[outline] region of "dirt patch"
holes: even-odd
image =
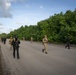
[[[0,45],[0,75],[4,75],[3,72],[2,61],[2,57],[1,59],[2,56],[1,51],[1,47]]]
[[[3,60],[3,55],[1,49],[1,45],[0,48],[0,75],[11,75],[11,74],[7,67],[6,66],[4,59]]]

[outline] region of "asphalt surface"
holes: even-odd
[[[14,50],[10,49],[10,44],[9,46],[8,39],[6,43],[7,44],[0,43],[1,44],[1,48],[4,61],[5,62],[7,75],[76,75],[76,49],[75,47],[71,47],[71,49],[64,49],[66,48],[62,45],[60,45],[48,44],[48,54],[46,54],[42,52],[42,48],[45,47],[41,44],[43,43],[38,42],[34,42],[32,43],[28,41],[21,41],[19,53],[20,53],[20,59],[17,59],[17,57],[15,58],[13,58],[13,51]]]

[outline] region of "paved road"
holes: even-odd
[[[6,69],[8,73],[10,70],[11,74],[12,75],[76,75],[76,48],[72,47],[71,48],[70,50],[64,48],[64,46],[62,46],[51,44],[48,45],[48,54],[42,53],[42,51],[41,51],[43,47],[42,43],[39,43],[35,42],[31,43],[28,41],[21,41],[20,48],[20,59],[17,59],[17,57],[15,58],[13,58],[13,50],[10,50],[10,46],[8,42],[7,40],[7,43],[5,45],[1,43],[1,48],[3,56],[7,69]]]

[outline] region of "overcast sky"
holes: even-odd
[[[70,10],[74,11],[76,7],[76,0],[0,0],[0,33],[9,33],[9,32],[22,26],[23,25],[37,25],[37,21],[38,22],[45,19],[49,18],[50,16],[56,14],[54,13],[58,13],[63,12],[64,13],[67,11],[65,10]]]

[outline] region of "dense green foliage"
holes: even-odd
[[[21,40],[23,36],[24,37],[25,37],[26,40],[30,40],[31,35],[34,39],[34,40],[39,41],[41,41],[44,35],[46,34],[48,37],[49,42],[61,42],[65,43],[65,38],[69,33],[69,35],[71,42],[72,43],[76,44],[76,10],[72,11],[71,10],[67,10],[64,14],[62,12],[58,14],[53,14],[55,15],[51,16],[47,19],[41,21],[36,24],[38,25],[31,25],[29,26],[25,25],[24,27],[22,26],[18,29],[13,31],[8,34],[8,37],[17,35]]]
[[[8,34],[4,33],[0,34],[1,39],[3,37],[7,38]]]

